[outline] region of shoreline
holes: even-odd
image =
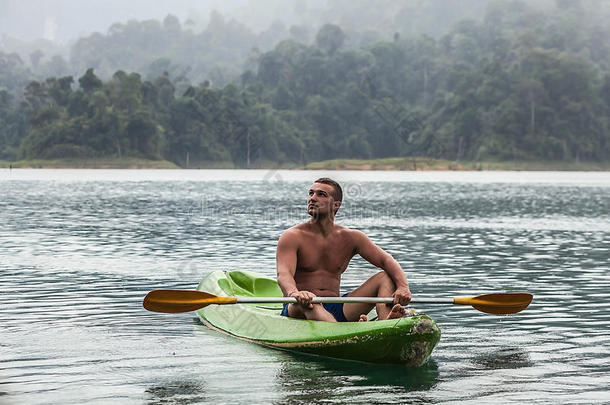
[[[67,158],[63,159],[41,159],[21,160],[12,162],[6,161],[0,161],[0,167],[5,168],[24,169],[22,168],[35,169],[180,169],[180,167],[171,162],[164,160],[153,160],[138,158],[93,158],[89,159],[75,158]]]
[[[549,161],[456,161],[419,157],[406,157],[404,158],[360,159],[337,159],[312,163],[306,166],[305,169],[343,170],[384,170],[407,171],[610,171],[610,162],[573,162]]]
[[[304,166],[290,165],[281,165],[271,162],[262,162],[252,165],[251,169],[276,170],[357,170],[366,171],[370,170],[393,171],[610,171],[610,162],[573,162],[551,161],[463,161],[459,162],[429,158],[416,157],[400,158],[362,159],[336,159],[310,163]],[[188,168],[184,168],[165,160],[151,160],[139,158],[103,158],[81,159],[70,158],[49,160],[41,159],[23,160],[12,162],[0,160],[0,168],[63,169],[160,169],[183,170],[212,169],[246,169],[241,167],[237,167],[229,162],[206,162]]]

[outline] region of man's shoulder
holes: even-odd
[[[307,233],[306,223],[302,223],[291,227],[282,232],[281,238],[284,239],[293,239],[301,237],[306,231]]]
[[[356,236],[365,235],[362,231],[355,229],[339,225],[336,225],[336,231],[344,235],[348,236]]]
[[[352,229],[345,227],[338,231],[342,239],[347,240],[355,246],[357,247],[367,243],[369,240],[368,236],[363,232],[357,229]]]
[[[287,234],[295,234],[302,233],[307,231],[309,227],[309,223],[305,222],[293,226],[287,229],[282,233]]]

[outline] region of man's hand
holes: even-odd
[[[404,287],[401,287],[397,288],[393,295],[394,299],[394,304],[400,304],[404,306],[405,306],[411,301],[412,297],[412,295],[408,286]]]
[[[313,308],[312,299],[316,297],[316,295],[308,291],[295,291],[291,293],[287,296],[296,298],[297,302],[297,303],[310,309],[312,309]]]

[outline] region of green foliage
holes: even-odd
[[[337,51],[343,44],[346,37],[342,30],[339,26],[331,24],[325,24],[318,32],[316,36],[316,45],[321,49],[325,51],[328,55],[333,56]]]
[[[576,2],[564,1],[553,11],[544,13],[517,1],[492,3],[482,20],[461,20],[443,37],[393,35],[385,41],[370,35],[362,48],[349,47],[350,35],[338,25],[324,24],[315,37],[315,44],[308,45],[289,39],[280,42],[270,52],[251,51],[249,69],[239,75],[229,69],[208,70],[211,81],[192,86],[168,54],[153,53],[154,47],[167,46],[195,55],[204,42],[207,47],[230,40],[239,42],[247,29],[213,14],[207,30],[198,35],[182,30],[179,20],[168,16],[163,23],[150,22],[118,24],[109,30],[109,38],[138,43],[133,53],[156,56],[146,63],[143,75],[117,70],[108,81],[101,80],[91,66],[104,66],[99,49],[109,46],[108,37],[94,35],[76,45],[91,63],[77,82],[70,76],[49,78],[22,84],[22,101],[10,89],[0,90],[0,159],[132,157],[169,160],[183,167],[209,166],[210,162],[231,162],[234,167],[256,167],[261,161],[300,166],[312,161],[341,158],[383,158],[393,156],[420,156],[457,161],[492,160],[610,161],[610,48],[598,40],[610,33],[600,18],[587,14]],[[0,55],[0,60],[18,82],[25,69],[17,56]],[[242,79],[219,87],[229,76]],[[132,57],[114,49],[116,59]],[[162,33],[166,43],[151,40]],[[290,29],[293,37],[304,33]],[[277,24],[276,32],[287,31]],[[211,53],[197,55],[205,60]],[[31,59],[40,61],[37,53]]]

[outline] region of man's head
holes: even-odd
[[[327,215],[332,214],[334,216],[338,210],[342,202],[343,195],[341,186],[335,181],[325,177],[317,179],[309,190],[308,199],[308,213],[311,215]]]

